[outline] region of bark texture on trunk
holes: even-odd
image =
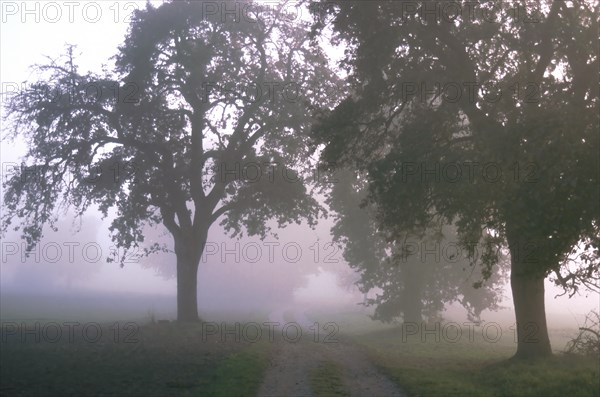
[[[185,257],[180,258],[178,254],[177,261],[177,320],[181,322],[190,322],[199,321],[197,299],[197,285],[198,263]]]
[[[185,234],[184,237],[175,238],[175,251],[177,259],[177,320],[181,322],[194,322],[199,321],[197,297],[197,282],[199,262],[205,246],[207,232],[200,235],[189,232]]]
[[[531,268],[541,266],[536,262],[535,245],[525,239],[512,237],[508,239],[511,253],[511,286],[515,310],[517,339],[517,351],[514,358],[519,359],[533,359],[546,357],[552,354],[545,313],[544,276],[537,273]]]
[[[422,304],[421,299],[419,294],[405,294],[405,299],[406,305],[404,309],[404,322],[421,323],[422,321]]]
[[[405,323],[415,323],[419,324],[423,322],[422,317],[423,304],[421,294],[422,284],[421,280],[423,275],[419,273],[419,270],[414,264],[406,267],[406,279],[407,281],[404,287],[403,296],[403,314]]]

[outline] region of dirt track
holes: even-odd
[[[312,339],[314,334],[308,329],[311,324],[302,313],[294,312],[287,312],[288,317],[293,317],[299,325],[303,327],[303,337],[296,343],[280,340],[276,342],[270,367],[267,371],[264,381],[257,396],[314,396],[310,383],[310,372],[325,362],[333,362],[342,369],[342,383],[352,396],[383,396],[387,397],[404,396],[400,389],[374,366],[369,361],[364,353],[357,347],[344,340],[344,338],[337,336],[337,342],[330,343],[316,342]],[[284,311],[276,311],[270,316],[270,320],[276,322],[282,320]]]

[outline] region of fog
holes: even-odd
[[[31,251],[28,258],[25,242],[14,232],[2,240],[2,261],[0,287],[3,317],[14,319],[29,319],[44,318],[58,310],[63,317],[92,317],[97,309],[101,318],[134,316],[141,319],[154,312],[157,318],[175,320],[176,301],[175,256],[173,252],[155,253],[145,258],[141,249],[130,252],[122,268],[117,262],[107,263],[106,259],[118,252],[108,236],[109,219],[101,220],[100,214],[91,211],[78,222],[72,213],[65,214],[57,232],[47,230],[40,244]],[[298,311],[310,310],[351,311],[372,314],[372,308],[363,307],[363,295],[351,281],[359,277],[343,259],[342,250],[333,241],[330,232],[332,222],[330,218],[321,220],[314,230],[305,224],[278,229],[273,225],[276,235],[262,241],[257,238],[229,238],[221,226],[215,225],[211,228],[206,251],[201,260],[198,279],[198,298],[200,314],[215,314],[233,319],[242,312],[261,316],[282,307]],[[560,296],[562,289],[546,280],[546,302],[549,325],[560,328],[575,326],[591,310],[597,307],[598,295],[592,292]],[[502,309],[496,312],[486,311],[482,316],[484,320],[510,324],[515,321],[509,285],[503,289]],[[172,252],[172,241],[165,228],[147,229],[148,243],[161,240]],[[457,304],[448,306],[444,316],[451,320],[466,321],[466,311]],[[43,297],[42,302],[37,301],[39,295]],[[374,288],[370,297],[378,292]]]
[[[312,307],[327,307],[333,310],[362,310],[363,294],[349,283],[339,279],[354,273],[344,261],[339,246],[332,244],[331,230],[332,219],[321,219],[315,231],[305,225],[293,225],[276,231],[280,238],[230,240],[216,221],[210,230],[208,250],[215,250],[214,254],[205,253],[200,265],[198,281],[198,299],[201,310],[212,312],[267,311],[279,306]],[[80,225],[73,221],[74,213],[65,214],[59,232],[46,231],[42,244],[35,249],[39,258],[24,258],[24,243],[16,233],[6,237],[2,243],[1,294],[13,297],[2,301],[7,302],[33,295],[64,296],[75,302],[87,294],[100,303],[103,298],[119,294],[125,302],[127,294],[147,297],[139,300],[139,306],[128,306],[128,310],[144,315],[155,309],[161,317],[173,319],[175,311],[175,255],[162,253],[143,258],[140,252],[130,254],[127,265],[120,269],[117,263],[106,263],[106,258],[116,251],[109,237],[108,230],[110,219],[103,220],[97,211],[89,210]],[[99,18],[74,18],[71,23],[66,13],[52,22],[53,18],[45,18],[41,9],[28,15],[24,9],[17,8],[14,15],[3,14],[1,42],[1,69],[3,100],[18,87],[24,87],[33,76],[28,67],[64,53],[65,43],[77,45],[79,66],[82,70],[99,71],[102,64],[106,64],[122,41],[127,29],[128,15],[135,9],[144,8],[144,2],[129,2],[120,8],[110,8],[109,3],[102,3]],[[546,303],[549,323],[554,326],[571,325],[591,309],[598,308],[600,295],[583,291],[570,298],[566,296],[556,297],[563,291],[546,280]],[[16,172],[26,145],[18,141],[13,144],[1,143],[2,180]],[[485,313],[484,319],[501,319],[510,322],[513,317],[510,287],[504,289],[503,310]],[[147,232],[151,237],[159,239],[172,249],[171,237],[163,226]],[[20,311],[19,318],[43,316],[34,306],[30,315]],[[251,264],[243,256],[255,255],[257,246],[262,257]],[[294,261],[295,250],[300,249],[300,258],[295,262],[285,258],[284,246]],[[464,313],[458,308],[449,308],[449,315],[461,317]],[[343,51],[330,49],[334,59],[342,57]],[[3,305],[4,313],[10,312],[9,307]],[[53,12],[50,6],[45,12],[49,15]],[[93,34],[102,28],[103,35]],[[297,8],[306,14],[307,10]]]
[[[272,219],[266,223],[271,230],[264,239],[250,235],[243,227],[241,236],[231,237],[219,219],[211,225],[198,269],[197,288],[198,315],[203,324],[250,322],[298,323],[305,332],[314,324],[335,324],[341,335],[368,335],[365,343],[379,352],[387,350],[385,332],[404,325],[397,315],[392,323],[378,321],[375,302],[384,292],[385,287],[374,285],[365,292],[358,287],[361,274],[344,259],[344,242],[335,238],[336,212],[327,206],[327,192],[314,190],[315,197],[327,211],[312,228],[306,220],[281,227]],[[47,226],[39,243],[30,252],[20,234],[10,228],[0,243],[0,319],[3,324],[26,324],[44,321],[132,322],[140,326],[175,324],[178,318],[177,293],[177,261],[173,237],[164,225],[146,226],[143,231],[144,243],[126,254],[122,266],[118,258],[125,253],[111,240],[109,229],[117,214],[113,207],[105,219],[97,206],[93,205],[79,218],[72,208],[61,211],[56,231]],[[72,19],[63,11],[59,16],[39,2],[31,2],[32,12],[24,12],[25,2],[7,2],[2,5],[0,75],[2,115],[8,97],[28,87],[37,77],[29,66],[44,63],[65,53],[66,44],[74,44],[80,73],[113,70],[115,54],[127,32],[131,11],[145,7],[145,1],[129,2],[94,2],[95,17],[85,16],[77,8]],[[555,352],[561,350],[584,323],[589,312],[600,309],[600,293],[583,288],[571,297],[547,278],[545,282],[546,317]],[[467,325],[500,324],[502,330],[514,330],[515,313],[509,276],[504,280],[498,295],[498,310],[484,309],[476,320],[467,309],[459,289],[478,280],[472,278],[463,267],[464,279],[448,288],[455,295],[444,301],[442,311],[426,320]],[[2,141],[0,145],[1,178],[3,182],[20,171],[20,161],[27,151],[27,143],[18,137],[14,142]],[[324,40],[322,44],[330,56],[332,65],[345,57],[343,43],[336,48]],[[170,376],[165,385],[177,396],[181,388],[204,387],[204,382],[172,386]],[[308,18],[308,9],[297,5],[298,18]],[[158,244],[164,251],[144,255],[153,244]],[[0,387],[0,395],[20,395],[12,385],[5,394]],[[432,255],[445,255],[449,241]],[[164,330],[151,328],[148,335],[165,335]],[[0,208],[5,212],[4,189],[0,194]],[[329,374],[321,365],[325,359],[315,359],[321,372]],[[300,343],[294,352],[296,359],[303,351]],[[376,371],[369,367],[355,370],[364,373]],[[346,73],[338,68],[338,76],[346,78]],[[187,341],[192,338],[186,333],[180,340]],[[178,338],[168,334],[169,344]],[[276,395],[262,390],[259,395]],[[286,364],[274,359],[274,366]],[[298,368],[309,365],[300,360]],[[202,376],[219,377],[209,372]],[[164,2],[151,1],[156,7]],[[290,357],[288,350],[280,356]],[[8,132],[3,124],[2,135]],[[368,235],[368,225],[362,225]]]

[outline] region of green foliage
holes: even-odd
[[[490,229],[511,246],[514,259],[527,260],[524,272],[539,278],[554,272],[556,283],[573,292],[580,286],[597,288],[600,275],[599,246],[600,236],[600,178],[598,89],[592,76],[598,71],[597,7],[587,2],[540,2],[522,7],[520,15],[535,15],[537,23],[525,22],[513,11],[487,3],[478,3],[481,12],[457,17],[453,22],[407,13],[402,2],[339,2],[323,7],[339,39],[350,44],[345,65],[350,73],[354,92],[334,110],[327,113],[313,128],[313,138],[323,145],[322,161],[355,167],[365,173],[369,189],[368,201],[374,204],[379,226],[395,239],[412,229],[426,227],[441,216],[448,223],[456,223],[461,240],[468,240]],[[456,84],[462,88],[461,98],[450,100],[451,94],[433,87],[448,83]],[[462,176],[457,179],[440,172],[457,164],[462,167]],[[483,275],[493,274],[494,255],[487,255]],[[434,177],[418,172],[425,169],[436,170]],[[497,175],[483,168],[489,164],[501,173]],[[587,245],[584,254],[578,253],[577,245]],[[567,262],[577,253],[576,264]],[[417,88],[415,92],[408,91],[411,83]],[[479,87],[469,92],[468,87],[473,84]]]
[[[470,319],[477,319],[484,309],[496,310],[501,297],[501,289],[506,276],[508,262],[505,255],[497,255],[496,250],[507,249],[489,235],[477,236],[470,242],[460,242],[454,226],[440,224],[424,229],[414,229],[397,238],[392,238],[378,227],[374,214],[376,210],[374,203],[365,202],[367,183],[364,176],[351,171],[339,170],[336,174],[337,183],[333,185],[327,204],[335,213],[336,223],[332,231],[335,241],[342,245],[345,258],[353,269],[359,273],[358,286],[364,293],[376,288],[383,290],[376,297],[368,300],[367,304],[376,306],[374,320],[393,321],[402,315],[405,321],[419,321],[421,314],[435,319],[443,309],[445,304],[457,301],[467,309]],[[488,268],[480,266],[489,252],[494,254],[490,261],[500,259],[499,270],[490,275],[482,273]],[[407,313],[413,313],[419,318],[407,318]]]
[[[411,396],[457,396],[497,397],[522,396],[532,397],[545,396],[600,396],[600,368],[596,357],[587,357],[564,355],[558,355],[544,361],[525,362],[512,360],[506,360],[512,352],[511,340],[501,340],[496,344],[483,341],[476,332],[474,341],[470,342],[464,337],[457,344],[443,340],[436,342],[430,337],[424,341],[417,335],[404,340],[400,338],[398,329],[385,330],[354,337],[357,342],[365,346],[371,358],[379,366]]]
[[[336,81],[319,46],[311,45],[308,35],[311,26],[301,21],[292,21],[277,10],[268,13],[249,3],[246,9],[249,18],[221,20],[220,15],[206,16],[199,1],[172,1],[156,7],[150,4],[134,13],[129,31],[117,54],[115,72],[79,74],[71,46],[66,57],[36,68],[41,80],[8,100],[6,121],[11,130],[5,138],[23,137],[30,143],[22,174],[16,175],[5,183],[3,230],[7,229],[14,218],[19,218],[23,236],[31,246],[40,240],[43,224],[54,224],[59,208],[73,206],[79,215],[92,205],[97,205],[106,217],[113,208],[117,213],[110,227],[113,242],[125,252],[143,242],[142,227],[162,223],[180,244],[176,244],[176,251],[189,259],[199,259],[209,226],[220,217],[227,229],[236,234],[243,228],[250,234],[265,235],[268,231],[264,224],[270,218],[276,218],[280,225],[305,219],[313,226],[321,207],[309,193],[309,184],[301,171],[308,158],[308,132],[315,107],[333,103]],[[243,175],[243,170],[255,163],[299,174],[300,178],[294,183],[268,182],[267,169],[256,184]],[[222,170],[237,170],[232,179],[221,178]],[[153,245],[146,253],[165,249]],[[28,172],[36,177],[22,177]]]

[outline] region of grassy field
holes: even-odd
[[[586,357],[562,354],[566,344],[575,334],[577,329],[550,329],[550,335],[555,354],[550,360],[530,364],[507,361],[517,351],[512,327],[490,323],[486,328],[472,326],[459,328],[441,323],[437,331],[433,325],[423,331],[407,327],[386,325],[370,320],[366,314],[354,312],[331,313],[313,312],[311,318],[321,323],[332,321],[339,325],[340,335],[363,347],[372,361],[410,396],[436,397],[457,396],[488,396],[492,397],[517,396],[539,397],[546,396],[600,396],[600,357]],[[502,331],[502,337],[498,335],[497,330]]]
[[[207,335],[200,324],[182,325],[171,323],[149,324],[134,328],[126,328],[123,324],[116,328],[111,324],[101,324],[101,338],[96,338],[96,330],[89,331],[87,341],[80,329],[75,328],[73,339],[69,339],[67,328],[62,330],[63,337],[55,342],[50,341],[58,334],[50,327],[46,335],[42,330],[40,340],[36,341],[34,333],[27,334],[19,330],[8,329],[4,322],[0,360],[0,396],[84,396],[88,395],[127,396],[254,396],[262,380],[262,373],[266,367],[269,353],[269,344],[235,341],[231,337],[223,343],[219,334]]]
[[[204,396],[224,397],[243,396],[255,396],[262,382],[264,373],[268,366],[271,345],[267,342],[260,342],[251,345],[240,351],[232,354],[218,364],[212,376],[208,379],[203,380],[204,383],[184,395],[185,397]]]
[[[67,340],[65,329],[58,343],[37,342],[33,336],[25,334],[25,341],[20,330],[8,330],[3,321],[0,361],[0,396],[78,396],[82,395],[155,396],[254,396],[260,387],[273,353],[273,344],[264,339],[257,343],[228,339],[224,342],[218,333],[209,335],[201,324],[183,325],[166,322],[141,325],[137,328],[126,328],[125,323],[102,323],[100,338],[91,343],[85,339],[80,328],[75,334],[74,340]],[[374,364],[410,396],[531,396],[600,396],[600,362],[597,357],[587,358],[557,353],[552,359],[532,364],[507,362],[516,350],[513,332],[505,327],[502,337],[497,340],[493,326],[485,336],[481,327],[459,329],[441,325],[439,330],[424,332],[373,322],[364,313],[350,312],[332,314],[315,312],[307,314],[310,319],[322,325],[330,321],[338,325],[340,338],[360,346]],[[351,394],[341,380],[341,369],[335,362],[319,362],[310,373],[310,384],[316,396],[343,396]],[[559,350],[563,348],[569,334],[569,330],[552,330],[553,346]],[[212,316],[215,323],[228,320]],[[258,313],[261,320],[266,317],[266,313]]]
[[[202,324],[181,325],[170,322],[153,323],[173,316],[172,309],[173,297],[121,294],[112,296],[90,293],[76,299],[68,294],[56,296],[46,295],[21,297],[3,293],[0,302],[1,323],[0,332],[0,396],[89,396],[93,395],[116,396],[254,396],[260,385],[270,352],[270,344],[235,340],[230,336],[222,343],[219,333],[203,336]],[[201,317],[220,327],[225,321],[229,330],[234,327],[231,321],[243,323],[267,321],[269,309],[256,311],[220,312],[201,311]],[[63,327],[65,322],[77,322],[79,326],[73,326],[74,338],[70,340],[68,327]],[[88,341],[81,335],[85,324],[91,324]],[[61,325],[61,337],[53,342],[57,329],[49,324]],[[101,337],[96,340],[96,323],[100,326]],[[146,313],[139,308],[148,307]]]
[[[402,336],[403,329],[399,328],[373,332],[351,337],[355,342],[365,347],[370,358],[411,396],[425,396],[429,397],[442,396],[528,396],[532,397],[551,396],[600,396],[600,361],[596,358],[566,355],[558,353],[553,357],[543,362],[527,363],[506,361],[515,353],[515,345],[512,337],[505,337],[494,343],[489,339],[484,339],[475,329],[473,341],[466,337],[451,343],[442,336],[438,342],[433,334]],[[462,329],[463,335],[468,335],[469,329]],[[449,339],[456,340],[457,332]]]

